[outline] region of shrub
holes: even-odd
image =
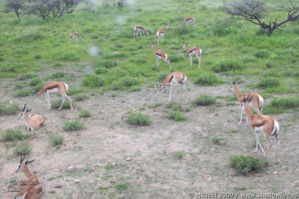
[[[254,54],[255,57],[260,58],[265,58],[269,57],[270,54],[268,50],[260,49],[262,50],[257,50]]]
[[[62,72],[58,72],[51,74],[49,77],[49,78],[54,79],[60,79],[64,77],[64,73]]]
[[[100,74],[104,74],[108,72],[109,71],[105,68],[96,68],[95,73],[95,74],[99,75]]]
[[[91,116],[89,111],[87,110],[83,110],[80,114],[79,116],[82,117],[86,118]]]
[[[54,135],[56,136],[51,137],[50,141],[52,146],[56,147],[59,146],[63,144],[64,137],[61,135]]]
[[[170,101],[172,102],[168,103],[166,107],[174,111],[178,111],[176,110],[182,111],[182,107],[181,104],[177,103],[178,102]]]
[[[30,91],[27,89],[20,89],[16,91],[14,95],[16,97],[25,97],[30,95]]]
[[[262,78],[258,84],[258,87],[263,88],[271,88],[276,87],[280,85],[280,80],[278,78],[272,77],[264,77],[266,78]]]
[[[157,77],[157,81],[159,82],[163,82],[167,75],[168,77],[169,73],[167,72],[162,72],[164,73],[160,73]]]
[[[247,175],[252,172],[259,172],[263,170],[265,166],[267,166],[268,163],[258,158],[252,156],[234,155],[230,157],[230,166],[235,169],[236,173],[240,174]]]
[[[24,142],[19,143],[15,149],[14,152],[16,155],[25,155],[30,153],[32,149],[31,148],[28,142],[22,141]]]
[[[216,99],[214,97],[205,95],[201,95],[201,96],[193,101],[193,105],[197,105],[197,106],[201,105],[202,106],[206,106],[211,105],[216,103]]]
[[[95,87],[100,87],[104,85],[104,78],[100,77],[102,76],[94,75],[88,75],[84,77],[83,80],[83,86],[94,88]]]
[[[35,86],[43,82],[42,81],[42,80],[38,78],[34,78],[30,81],[29,85],[31,86]]]
[[[67,95],[71,96],[76,94],[84,92],[84,89],[72,89],[67,91]]]
[[[28,74],[24,74],[22,75],[17,79],[21,80],[23,80],[30,79],[36,77],[36,74],[26,73]]]
[[[218,85],[218,84],[223,82],[223,81],[217,78],[215,74],[209,73],[202,73],[204,74],[200,74],[195,81],[195,84],[203,86],[214,86]]]
[[[180,151],[177,151],[173,153],[174,157],[178,159],[182,159],[184,155],[184,153]]]
[[[286,108],[294,108],[299,107],[299,98],[297,95],[296,97],[280,98],[274,98],[271,103],[272,108],[273,107]]]
[[[74,97],[75,101],[83,101],[90,98],[89,95],[85,94],[79,94]]]
[[[151,124],[151,120],[149,116],[147,115],[145,115],[141,113],[130,113],[128,119],[128,123],[133,125],[142,126],[146,126]]]
[[[124,77],[120,79],[119,82],[120,85],[126,87],[131,87],[131,86],[139,84],[138,83],[138,81],[134,78],[128,77]]]
[[[0,106],[0,115],[11,115],[16,114],[19,110],[19,104],[15,103],[9,104],[7,107],[6,105],[1,103]]]
[[[122,194],[123,192],[128,190],[129,186],[129,184],[127,183],[122,183],[124,184],[119,184],[115,186],[116,189],[119,194]]]
[[[182,114],[181,111],[177,110],[175,111],[169,111],[166,116],[168,119],[178,121],[184,121],[188,118]]]
[[[216,64],[212,67],[212,70],[215,72],[220,72],[233,71],[240,70],[244,67],[243,66],[242,62],[235,60],[224,60],[226,61],[222,61]]]
[[[63,129],[66,131],[72,131],[79,130],[83,128],[83,123],[82,123],[78,121],[68,121],[70,122],[66,122],[64,125]]]
[[[2,136],[2,141],[6,141],[5,142],[9,141],[24,140],[28,138],[29,136],[30,138],[30,134],[23,134],[21,130],[15,129],[17,130],[13,129],[9,129],[5,131]]]
[[[59,99],[51,103],[51,107],[55,109],[59,109],[60,106],[62,102],[62,99]],[[66,109],[70,109],[70,102],[67,100],[66,99],[62,107],[62,110]]]
[[[224,146],[226,144],[223,138],[215,137],[212,139],[212,142],[215,144]]]

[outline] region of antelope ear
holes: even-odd
[[[31,108],[27,108],[26,112],[31,112],[33,110]]]
[[[25,163],[25,165],[27,165],[35,161],[36,160],[32,160],[28,161],[28,159]]]

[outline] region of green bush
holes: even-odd
[[[254,56],[258,58],[266,58],[270,56],[270,54],[268,50],[260,49],[262,50],[259,50],[255,51]]]
[[[49,78],[54,79],[60,79],[64,77],[64,73],[62,72],[58,72],[51,74],[49,77]]]
[[[98,75],[88,75],[84,77],[83,80],[83,86],[94,88],[95,87],[100,87],[104,85],[104,78]]]
[[[71,96],[76,94],[84,92],[84,89],[72,89],[67,91],[67,95]]]
[[[252,172],[259,172],[263,170],[265,166],[267,166],[268,163],[264,161],[263,160],[252,156],[234,155],[230,157],[230,166],[235,169],[236,173],[239,174],[247,175]]]
[[[187,117],[182,114],[181,111],[177,110],[175,111],[169,111],[166,116],[168,119],[176,121],[183,121],[187,120]]]
[[[216,103],[216,99],[214,97],[205,95],[201,95],[201,96],[193,101],[193,105],[195,105],[200,106],[198,105],[204,106],[208,106]]]
[[[271,88],[276,87],[280,85],[280,80],[278,78],[272,77],[265,77],[263,78],[262,78],[258,84],[258,87],[261,88]]]
[[[177,151],[173,153],[174,157],[178,159],[182,159],[184,155],[184,153],[180,151]]]
[[[24,142],[19,143],[15,149],[14,152],[16,155],[25,155],[30,153],[32,149],[31,148],[28,142],[22,141]]]
[[[31,136],[30,134],[23,134],[21,130],[15,129],[9,129],[5,131],[4,132],[2,135],[2,141],[7,142],[9,141],[24,140]]]
[[[55,109],[59,109],[60,106],[62,102],[62,99],[59,99],[51,103],[51,107]],[[62,110],[69,109],[70,109],[70,102],[67,100],[66,99],[62,107]]]
[[[64,125],[63,129],[66,131],[72,131],[79,130],[83,128],[83,123],[82,123],[78,121],[68,121],[70,122],[66,122]]]
[[[212,67],[212,70],[215,72],[221,72],[234,71],[243,69],[243,65],[241,61],[233,60],[224,60],[226,61],[222,61],[216,64]]]
[[[16,97],[25,97],[30,95],[30,91],[27,89],[20,89],[16,91],[14,95]]]
[[[137,85],[138,83],[138,82],[135,78],[127,77],[128,76],[121,78],[118,83],[121,85],[119,86],[130,87],[134,85]]]
[[[295,108],[299,107],[299,96],[295,96],[297,97],[280,98],[274,98],[271,103],[272,108],[273,107],[286,108],[290,109],[291,108]]]
[[[11,115],[16,114],[19,110],[19,104],[15,103],[10,104],[6,105],[2,103],[0,103],[0,115]]]
[[[224,140],[224,138],[214,137],[212,140],[213,143],[218,145],[222,145],[222,146],[226,144]]]
[[[52,146],[56,147],[59,146],[63,144],[64,137],[61,135],[54,135],[56,136],[51,137],[50,141]]]
[[[202,73],[204,74],[200,74],[195,81],[195,84],[203,86],[215,86],[223,82],[223,81],[217,78],[215,74],[211,73]]]
[[[91,116],[89,111],[88,110],[84,110],[80,113],[79,117],[83,117],[86,118]]]
[[[164,73],[160,73],[157,77],[157,81],[159,82],[163,82],[165,78],[169,75],[169,72],[162,72]]]
[[[74,100],[77,101],[85,101],[85,100],[90,98],[89,95],[85,94],[77,94],[79,95],[75,95]]]
[[[29,73],[25,73],[27,74],[20,75],[18,79],[20,80],[24,80],[33,78],[37,76],[36,74]]]
[[[32,87],[42,83],[42,80],[38,78],[34,78],[30,81],[29,85],[32,86]]]
[[[146,126],[151,124],[151,120],[149,116],[147,115],[145,115],[141,113],[130,113],[128,119],[128,123],[133,125],[142,126]]]

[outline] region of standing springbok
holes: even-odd
[[[254,109],[257,113],[262,114],[262,110],[264,102],[264,100],[261,96],[260,94],[256,93],[245,93],[241,94],[239,90],[239,87],[235,80],[233,80],[231,91],[234,91],[238,101],[240,102],[240,108],[243,102],[243,99],[245,96],[248,101],[250,106],[254,108]],[[242,119],[244,110],[242,109],[241,108],[240,120],[239,125],[243,124],[242,123]],[[246,118],[246,125],[248,125],[248,118]],[[250,97],[247,96],[251,95],[250,96]]]
[[[134,37],[135,39],[138,35],[140,33],[144,35],[147,34],[145,35],[149,35],[149,32],[142,26],[135,26],[134,29]]]
[[[168,28],[168,26],[169,25],[165,24],[163,29],[158,30],[156,34],[156,39],[158,40],[158,44],[159,46],[159,41],[162,37],[164,39],[165,34]]]
[[[190,58],[190,64],[192,67],[192,58],[194,54],[197,57],[198,61],[198,66],[200,69],[201,56],[202,52],[201,48],[196,46],[197,47],[189,48],[188,49],[188,45],[186,42],[183,47],[186,51]]]
[[[193,23],[191,24],[194,25],[195,19],[195,17],[191,17],[193,16],[189,17],[188,17],[183,20],[189,24],[189,23]]]
[[[264,154],[265,157],[270,150],[272,146],[272,144],[270,140],[270,136],[274,136],[278,145],[280,144],[279,141],[280,126],[278,122],[270,116],[263,115],[259,114],[252,114],[252,112],[248,102],[249,100],[246,98],[251,98],[251,95],[247,95],[249,96],[243,98],[243,101],[240,108],[243,109],[244,106],[245,112],[250,123],[255,132],[256,136],[256,147],[255,152],[259,151],[258,150],[258,146],[259,146]],[[267,140],[269,144],[269,146],[265,153],[264,150],[259,140],[259,133],[262,131]],[[279,161],[279,152],[277,155]]]
[[[159,85],[155,82],[156,87],[158,90],[158,96],[159,96],[162,90],[165,86],[169,86],[170,91],[169,95],[169,99],[168,102],[170,102],[172,98],[172,88],[174,85],[176,86],[180,84],[181,84],[185,91],[186,89],[185,84],[187,80],[187,78],[183,72],[179,72],[177,71],[175,72],[174,72],[169,75],[164,79],[163,83]]]
[[[28,167],[29,164],[35,161],[36,160],[32,160],[28,161],[27,159],[24,163],[25,155],[22,155],[18,169],[17,168],[16,173],[20,172],[22,170],[23,172],[26,176],[26,180],[24,180],[20,183],[20,187],[21,189],[14,197],[14,199],[39,199],[41,195],[43,189],[41,184],[38,178],[38,176],[31,173]]]
[[[39,97],[42,93],[46,93],[46,99],[48,103],[49,107],[49,111],[51,108],[50,95],[48,94],[52,93],[56,93],[58,92],[61,94],[62,98],[62,102],[58,110],[61,110],[63,103],[64,105],[65,99],[66,97],[70,103],[71,108],[71,112],[73,110],[72,101],[70,97],[66,94],[67,89],[68,91],[68,86],[66,83],[62,82],[52,81],[53,82],[49,82],[45,83],[41,90],[35,95],[35,98]]]
[[[77,32],[71,32],[70,35],[70,39],[71,43],[73,39],[75,42],[76,44],[77,42],[79,37],[80,39],[82,36],[82,34],[78,34]]]
[[[42,116],[38,114],[30,113],[32,109],[29,109],[25,103],[24,106],[21,112],[18,117],[18,119],[25,117],[26,125],[27,129],[30,131],[36,130],[40,128],[44,123],[45,121]]]
[[[170,60],[168,58],[167,54],[162,51],[163,50],[159,50],[156,48],[156,44],[154,43],[152,43],[152,47],[154,50],[156,57],[156,66],[159,66],[160,64],[160,62],[161,58],[164,62],[168,63],[170,69],[171,69]]]

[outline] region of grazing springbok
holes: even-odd
[[[154,50],[156,57],[156,66],[159,66],[160,64],[160,62],[161,58],[164,62],[168,63],[170,69],[171,69],[170,60],[168,58],[167,54],[162,51],[163,50],[159,50],[156,48],[156,44],[154,43],[152,43],[152,47]]]
[[[248,101],[250,101],[246,98],[251,98],[251,95],[248,96],[243,98],[243,101],[240,108],[243,109],[244,106],[245,112],[250,123],[255,132],[256,136],[256,147],[255,152],[259,151],[258,150],[258,145],[264,154],[265,157],[270,150],[272,146],[272,144],[270,140],[270,136],[274,136],[276,140],[277,145],[280,145],[279,140],[280,126],[278,122],[270,116],[263,115],[259,114],[253,114],[250,107]],[[265,151],[260,143],[259,138],[259,133],[262,131],[267,140],[269,144],[269,148]],[[279,152],[277,155],[279,161]]]
[[[39,199],[41,195],[43,189],[41,184],[38,178],[38,176],[31,173],[28,167],[29,164],[35,161],[36,160],[32,160],[28,161],[27,159],[24,163],[25,155],[22,155],[18,169],[17,168],[16,173],[20,172],[22,170],[25,175],[26,175],[26,179],[20,182],[20,190],[14,197],[14,199]]]
[[[254,109],[257,113],[262,114],[262,110],[264,102],[264,100],[261,96],[260,94],[256,93],[240,93],[238,85],[234,79],[233,81],[231,91],[234,91],[238,101],[239,101],[240,105],[241,106],[243,102],[244,96],[248,101],[250,106],[254,108]],[[243,124],[242,123],[242,119],[244,110],[242,109],[241,108],[240,120],[239,125]],[[248,125],[248,118],[246,118],[246,125]],[[247,96],[251,95],[250,96],[250,97]]]
[[[38,114],[30,113],[32,109],[28,108],[26,104],[24,104],[24,106],[21,112],[18,117],[18,119],[25,117],[26,125],[27,129],[30,131],[36,130],[40,128],[44,123],[45,121],[42,116]]]
[[[158,30],[156,34],[156,39],[158,40],[158,44],[159,46],[159,41],[162,37],[164,39],[165,34],[168,28],[168,26],[169,25],[165,24],[163,29]]]
[[[190,64],[192,67],[192,58],[194,54],[197,57],[198,61],[198,67],[200,67],[201,57],[202,52],[201,48],[196,46],[197,47],[188,48],[188,44],[186,42],[183,47],[186,51],[190,58]]]
[[[193,23],[191,24],[194,25],[195,19],[195,17],[191,17],[193,16],[189,17],[188,17],[183,20],[189,24],[189,23]]]
[[[170,102],[172,98],[172,87],[175,86],[182,85],[185,91],[186,89],[185,84],[187,80],[187,78],[183,72],[180,72],[176,71],[178,72],[174,72],[169,75],[164,79],[163,83],[159,85],[155,82],[155,85],[158,90],[158,96],[159,96],[162,90],[165,86],[169,86],[170,91],[169,95],[169,99],[168,102]]]
[[[71,32],[70,35],[70,39],[71,43],[73,39],[75,42],[76,44],[77,42],[79,37],[80,39],[82,36],[82,34],[79,34],[75,32]]]
[[[149,35],[149,32],[142,26],[135,26],[134,29],[134,37],[135,39],[138,35],[140,33],[144,35],[147,34],[145,35]]]
[[[71,108],[71,112],[73,110],[72,101],[70,97],[66,94],[67,89],[68,91],[68,86],[66,83],[62,82],[52,81],[53,82],[49,82],[45,83],[41,90],[35,95],[34,94],[35,98],[39,97],[42,93],[45,93],[46,99],[48,103],[49,107],[49,111],[51,108],[50,95],[48,94],[53,93],[60,93],[62,97],[62,102],[58,110],[61,110],[63,103],[64,105],[65,99],[66,97],[70,103]]]

